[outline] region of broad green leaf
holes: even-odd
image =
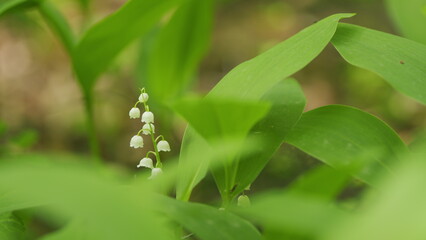
[[[0,3],[0,17],[6,13],[17,10],[22,9],[33,7],[37,5],[38,4],[36,0],[6,0]]]
[[[190,0],[181,5],[170,20],[159,32],[150,52],[148,57],[144,59],[147,66],[144,84],[149,90],[156,100],[166,101],[175,97],[182,92],[195,77],[197,66],[209,47],[215,0]]]
[[[78,77],[84,89],[88,91],[92,88],[98,76],[105,70],[118,54],[122,50],[131,42],[145,33],[169,10],[183,0],[130,0],[117,11],[111,15],[95,25],[87,31],[77,46],[73,58],[74,67]]]
[[[421,43],[426,44],[426,33],[425,29],[426,23],[426,0],[387,0],[386,2],[388,11],[393,21],[401,33],[406,37],[410,39]]]
[[[190,126],[191,126],[202,136],[206,139],[211,141],[215,141],[227,139],[233,139],[244,138],[253,125],[265,115],[269,109],[269,105],[265,103],[249,101],[238,101],[234,100],[206,98],[202,99],[198,98],[186,98],[175,102],[173,108],[178,113],[188,121]]]
[[[338,170],[342,170],[355,175],[362,180],[368,183],[372,183],[373,178],[380,172],[385,171],[390,172],[389,166],[400,154],[408,150],[405,145],[399,137],[392,129],[379,119],[369,114],[357,109],[351,107],[338,105],[331,105],[323,107],[304,113],[299,121],[286,138],[286,142],[291,144]]]
[[[285,136],[298,121],[303,111],[305,104],[305,98],[301,89],[297,82],[291,79],[287,79],[273,86],[262,98],[262,101],[271,103],[271,108],[267,115],[257,124],[251,129],[250,136],[257,137],[259,145],[255,146],[254,153],[247,156],[242,156],[239,162],[234,184],[237,185],[233,191],[233,196],[239,193],[245,188],[254,181],[269,160],[282,143]]]
[[[353,16],[353,14],[335,14],[324,19],[304,29],[295,35],[256,57],[239,65],[228,73],[215,87],[210,93],[211,96],[253,100],[258,100],[271,88],[280,81],[292,75],[304,67],[318,55],[330,41],[334,34],[339,20]]]
[[[362,206],[353,217],[339,223],[329,229],[328,233],[323,235],[320,239],[335,240],[346,239],[344,240],[375,239],[398,240],[402,239],[419,240],[426,239],[426,230],[425,226],[426,218],[426,193],[424,190],[426,182],[426,165],[424,160],[426,159],[426,145],[422,145],[422,148],[417,149],[413,155],[404,158],[392,169],[395,169],[394,174],[382,179],[378,185],[379,191],[372,189],[363,202]]]
[[[301,31],[292,37],[281,43],[264,53],[248,61],[241,64],[228,73],[210,93],[209,96],[214,97],[223,97],[237,99],[244,99],[256,101],[260,100],[265,93],[280,81],[287,78],[302,68],[315,58],[324,48],[328,43],[334,34],[339,20],[343,18],[351,17],[354,14],[336,14],[324,19]],[[186,154],[193,156],[190,158],[180,158],[180,162],[195,160],[196,162],[189,165],[203,165],[203,155],[196,155],[196,152],[192,153],[190,151]],[[191,137],[191,142],[203,141],[194,136],[185,133],[184,138]],[[197,179],[201,180],[204,176],[206,172],[196,171]],[[178,192],[177,195],[182,196],[183,194]],[[193,186],[197,185],[197,182],[191,185]],[[188,166],[188,163],[183,164]],[[187,147],[182,146],[183,149]]]
[[[154,193],[145,185],[132,186],[126,188],[122,186],[122,181],[118,181],[116,173],[99,169],[93,169],[81,164],[55,161],[44,158],[35,159],[27,156],[23,158],[16,158],[11,161],[3,159],[0,168],[0,191],[13,189],[17,201],[31,200],[37,203],[43,202],[47,209],[55,210],[50,212],[62,218],[67,218],[80,224],[80,228],[74,228],[76,236],[84,236],[89,240],[104,239],[171,239],[170,232],[167,226],[152,209],[156,204],[151,197]],[[161,227],[161,231],[156,230]]]
[[[162,207],[160,207],[160,212],[164,213],[166,216],[179,223],[185,228],[196,235],[199,240],[237,240],[239,239],[244,240],[261,239],[260,233],[257,230],[251,223],[227,211],[220,210],[206,205],[195,203],[188,203],[168,198],[161,198]]]
[[[333,44],[346,61],[354,65],[374,72],[382,77],[399,91],[425,104],[426,104],[426,46],[413,41],[396,36],[381,32],[349,24],[340,24],[332,41]]]
[[[9,240],[15,240],[24,239],[23,236],[24,238],[25,227],[23,223],[17,216],[12,213],[8,212],[10,213],[4,213],[0,214],[0,239]]]

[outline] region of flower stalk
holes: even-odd
[[[145,167],[151,169],[151,175],[149,179],[155,178],[162,174],[162,165],[160,153],[162,151],[170,151],[170,145],[165,139],[163,135],[155,136],[154,114],[150,111],[148,103],[149,96],[146,92],[145,88],[142,88],[138,100],[130,111],[128,116],[132,119],[141,117],[141,122],[145,123],[142,128],[138,131],[137,135],[133,136],[129,146],[136,148],[143,147],[143,140],[141,134],[145,135],[149,135],[153,144],[154,151],[148,151],[145,156],[136,167]],[[139,107],[137,106],[142,103],[144,112],[141,116]],[[148,155],[155,155],[155,166],[154,168],[153,160]]]

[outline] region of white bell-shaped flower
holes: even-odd
[[[144,103],[148,101],[149,97],[150,96],[146,93],[141,93],[138,100],[140,100],[138,101]]]
[[[250,205],[250,201],[248,196],[246,195],[240,195],[237,200],[237,205],[241,207],[249,207]]]
[[[165,140],[160,140],[162,141],[159,141],[157,145],[158,151],[162,151],[166,152],[171,151],[169,143]]]
[[[152,112],[148,111],[147,111],[143,113],[142,116],[141,121],[147,123],[154,123],[154,114]]]
[[[139,118],[141,113],[140,114],[140,109],[135,107],[133,107],[129,112],[129,116],[132,120],[133,119]]]
[[[151,172],[151,177],[150,175],[149,179],[153,179],[157,177],[163,173],[163,172],[161,168],[153,168]]]
[[[144,167],[148,168],[153,169],[153,162],[151,158],[146,157],[142,159],[141,159],[138,165],[137,164],[138,169],[140,167]]]
[[[136,135],[132,137],[130,141],[130,147],[137,148],[142,148],[144,144],[143,139],[141,136],[137,135]]]
[[[154,125],[150,123],[147,123],[143,125],[142,129],[142,133],[145,135],[149,135],[151,132],[152,130],[152,133],[155,133],[155,127]]]

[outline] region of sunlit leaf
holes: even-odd
[[[426,46],[413,41],[396,36],[350,24],[340,24],[332,41],[333,44],[346,61],[354,65],[374,72],[381,76],[395,88],[405,94],[425,104],[426,104]]]

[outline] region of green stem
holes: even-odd
[[[90,96],[93,96],[89,93],[85,94],[84,102],[86,114],[86,121],[88,129],[89,134],[88,135],[89,139],[89,143],[92,156],[95,163],[100,163],[101,161],[100,151],[98,137],[97,139],[96,132],[94,116],[93,102]]]
[[[75,58],[74,57],[74,53],[76,44],[75,37],[67,21],[63,15],[58,11],[54,5],[50,4],[48,0],[43,0],[38,3],[38,9],[40,13],[48,24],[53,32],[58,36],[71,59]],[[99,142],[96,134],[94,117],[93,102],[91,91],[86,89],[80,84],[84,97],[84,103],[86,115],[86,121],[88,129],[88,133],[90,148],[95,163],[100,163],[101,161],[99,146]]]
[[[153,131],[152,126],[153,125],[149,124],[150,128],[150,133],[154,149],[156,157],[157,163],[156,162],[156,167],[157,167],[161,168],[162,166],[162,165],[159,152],[158,150],[157,143],[156,143]]]

